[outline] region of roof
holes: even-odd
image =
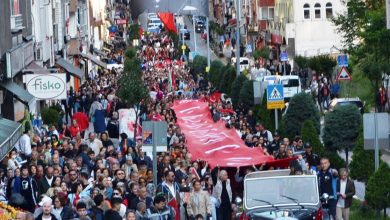
[[[332,100],[332,102],[335,101],[339,102],[354,101],[361,101],[360,98],[356,97],[352,97],[354,98],[337,98]]]
[[[245,178],[246,179],[253,179],[267,177],[285,176],[290,176],[290,169],[280,169],[282,170],[278,170],[262,171],[252,172],[246,175]]]
[[[84,72],[80,69],[76,67],[72,64],[62,58],[58,58],[56,62],[56,64],[57,64],[63,68],[68,72],[76,77],[81,78],[79,79],[84,79]]]
[[[94,56],[89,54],[81,53],[80,54],[81,56],[87,59],[88,59],[97,65],[101,66],[103,68],[107,69],[107,64],[99,60]]]
[[[33,95],[32,95],[26,90],[25,89],[14,82],[10,81],[6,82],[4,82],[0,83],[0,86],[12,93],[17,99],[26,105],[30,105],[34,100],[35,99]]]
[[[22,134],[22,126],[21,124],[4,118],[0,118],[0,159],[2,160],[8,153],[13,147],[15,145],[19,138]]]

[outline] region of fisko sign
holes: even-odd
[[[44,100],[51,99],[57,100],[66,99],[67,92],[66,89],[66,74],[27,74],[25,76],[27,91],[31,94],[38,99]]]

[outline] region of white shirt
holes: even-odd
[[[95,138],[93,142],[89,141],[88,142],[88,147],[94,151],[95,155],[98,155],[99,154],[102,147],[102,142],[99,140]]]
[[[20,139],[19,141],[19,145],[20,151],[21,153],[27,155],[31,155],[32,151],[31,146],[31,140],[28,134],[23,134]]]
[[[347,180],[340,180],[340,189],[339,193],[344,195],[345,193],[346,188]],[[345,206],[345,199],[344,199],[341,197],[340,196],[337,203],[337,207],[344,208]]]
[[[47,179],[49,178],[46,176],[45,177],[50,187],[52,184],[52,182],[54,178],[52,176],[51,179]]]
[[[174,197],[176,196],[174,184],[170,185],[166,183],[165,184],[169,189],[171,193]]]

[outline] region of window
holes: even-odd
[[[270,20],[274,19],[274,8],[272,7],[262,7],[261,10],[261,20]]]
[[[267,7],[263,7],[262,9],[261,7],[261,14],[262,16],[261,15],[262,20],[267,20],[268,18],[268,8]]]
[[[304,9],[304,19],[310,19],[310,5],[306,3],[306,5],[305,3],[303,7]]]
[[[20,14],[19,7],[19,0],[10,0],[11,10],[11,16],[15,16]]]
[[[326,5],[326,18],[330,18],[333,17],[332,3],[328,2]]]
[[[314,6],[315,11],[314,9],[315,18],[317,19],[320,19],[321,17],[321,5],[318,3],[317,2]]]

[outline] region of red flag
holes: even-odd
[[[158,16],[163,24],[164,24],[165,29],[173,32],[177,34],[177,30],[174,22],[174,18],[173,13],[166,13],[160,12],[159,11]]]
[[[221,98],[221,93],[219,92],[213,92],[210,97],[209,100],[211,103],[216,103],[220,102]]]

